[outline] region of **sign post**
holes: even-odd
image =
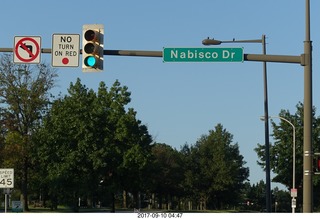
[[[77,67],[79,66],[79,62],[80,40],[80,35],[78,34],[53,34],[52,39],[52,66],[55,67]]]

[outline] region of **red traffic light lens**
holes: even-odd
[[[96,39],[97,37],[97,33],[93,30],[87,30],[84,35],[85,40],[90,41],[92,41]]]

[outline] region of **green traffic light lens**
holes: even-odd
[[[96,58],[93,56],[89,56],[85,58],[84,63],[86,66],[90,67],[94,67],[96,64]]]

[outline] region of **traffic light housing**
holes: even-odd
[[[320,156],[317,156],[316,161],[316,172],[320,172]]]
[[[103,53],[104,47],[103,43],[104,33],[104,26],[101,24],[85,24],[87,25],[83,25],[82,44],[82,71],[85,72],[98,72],[103,71]]]
[[[320,153],[314,153],[315,157],[313,165],[314,174],[319,175],[320,175]]]

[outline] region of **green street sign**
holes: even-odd
[[[164,48],[163,51],[163,61],[166,62],[243,62],[243,48]]]

